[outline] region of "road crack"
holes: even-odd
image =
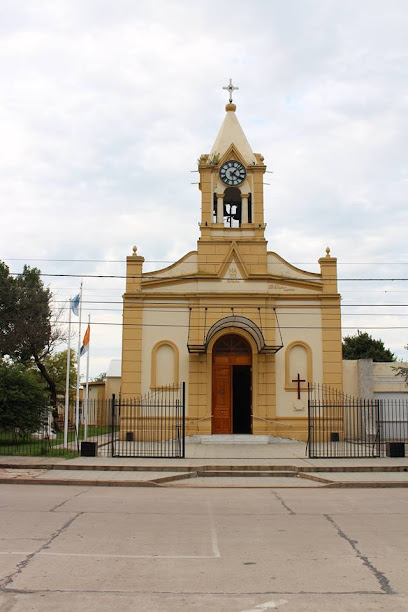
[[[59,529],[55,531],[45,543],[36,550],[26,556],[26,558],[18,563],[15,570],[1,581],[0,582],[0,589],[3,590],[11,584],[12,584],[16,576],[20,575],[23,571],[36,556],[43,551],[49,548],[53,541],[69,528],[74,521],[84,513],[80,512],[75,514],[75,516],[66,521]]]
[[[288,512],[291,515],[296,515],[296,513],[287,505],[283,499],[276,491],[272,491],[272,493],[281,504]]]
[[[82,490],[78,493],[73,495],[74,496],[69,497],[49,510],[50,512],[54,512],[65,504],[72,500],[89,491],[90,490],[89,487],[84,490]]]
[[[356,554],[356,555],[374,576],[378,582],[383,593],[388,594],[398,594],[392,587],[389,580],[383,572],[379,571],[363,553],[356,546],[357,542],[348,537],[347,535],[329,514],[322,515],[331,523],[336,530],[339,536],[345,540],[349,544]]]

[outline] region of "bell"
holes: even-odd
[[[240,223],[241,219],[241,206],[235,206],[236,209],[233,215],[232,216],[233,219],[239,221]]]

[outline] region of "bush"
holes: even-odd
[[[41,383],[32,372],[17,364],[0,361],[0,429],[8,433],[12,433],[16,440],[25,440],[33,433],[40,430],[47,422],[49,397]]]

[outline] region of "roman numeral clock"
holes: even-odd
[[[219,172],[221,180],[223,181],[223,183],[229,186],[235,186],[241,184],[244,180],[246,176],[246,169],[239,161],[231,160],[224,163],[221,167]]]

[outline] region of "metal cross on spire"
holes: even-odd
[[[229,85],[224,87],[223,88],[223,89],[228,91],[229,93],[229,102],[232,103],[232,95],[234,90],[238,90],[240,88],[233,86],[231,77],[229,80]]]

